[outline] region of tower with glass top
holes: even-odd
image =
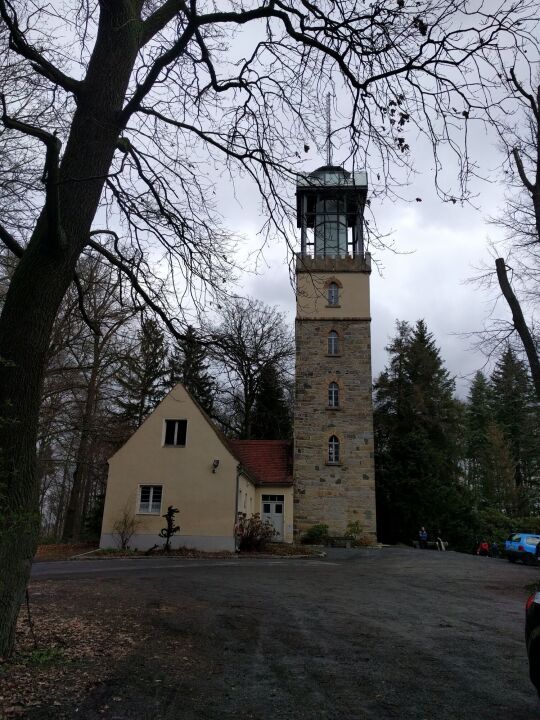
[[[368,187],[367,173],[363,171],[353,173],[332,164],[330,150],[328,164],[308,174],[299,175],[297,183],[297,226],[300,232],[300,250],[296,258],[296,383],[294,435],[295,509],[295,532],[297,537],[314,524],[327,523],[331,535],[342,537],[352,528],[361,528],[363,534],[376,535],[370,324],[369,280],[371,269],[370,256],[365,251],[363,239],[363,219]]]

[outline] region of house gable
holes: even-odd
[[[133,512],[138,522],[137,536],[146,536],[136,546],[141,547],[159,543],[157,535],[164,523],[162,516],[170,504],[179,508],[180,544],[201,546],[200,538],[216,538],[215,546],[232,548],[236,508],[238,461],[228,446],[225,439],[182,385],[178,384],[167,395],[128,440],[109,460],[109,474],[102,532],[102,544],[110,544],[114,524],[126,507]],[[185,421],[185,445],[165,445],[165,425],[166,421]],[[141,512],[141,488],[162,487],[155,497],[162,497],[159,512]]]

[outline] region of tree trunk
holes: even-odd
[[[88,479],[88,466],[91,448],[92,435],[100,365],[100,337],[94,333],[92,367],[89,380],[81,426],[81,431],[72,486],[66,516],[62,540],[64,542],[79,542],[83,517],[83,500]]]
[[[527,326],[519,301],[514,292],[510,284],[507,273],[505,262],[503,258],[498,258],[495,262],[498,280],[500,288],[512,312],[513,324],[520,337],[527,356],[537,398],[540,402],[540,360],[537,348],[534,340]]]
[[[62,481],[56,509],[56,516],[54,530],[55,541],[60,541],[62,534],[62,530],[64,522],[64,514],[65,500],[67,492],[69,473],[68,469],[69,463],[69,459],[71,455],[71,446],[70,448],[69,455],[66,459],[62,471]]]
[[[36,471],[36,442],[41,391],[48,347],[54,322],[59,306],[72,279],[77,260],[87,240],[113,156],[120,130],[119,117],[139,46],[140,18],[140,0],[102,0],[96,43],[91,56],[86,77],[79,91],[78,100],[60,169],[60,181],[58,191],[59,227],[47,227],[48,214],[43,211],[26,249],[15,270],[0,318],[0,657],[10,656],[13,648],[16,621],[23,598],[39,536],[38,485]]]

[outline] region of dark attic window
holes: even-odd
[[[165,420],[165,439],[164,446],[171,446],[182,447],[186,445],[187,424],[187,420]]]

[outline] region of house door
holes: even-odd
[[[273,537],[274,541],[281,541],[283,538],[284,520],[283,522],[284,512],[284,495],[262,495],[262,509],[261,518],[263,521],[268,520],[274,527],[278,534]]]

